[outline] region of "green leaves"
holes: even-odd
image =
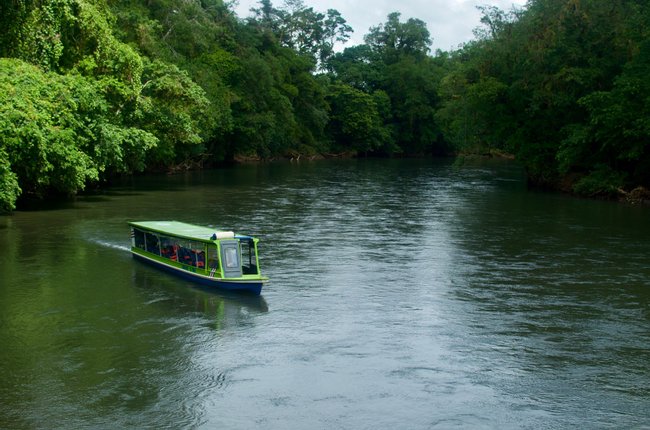
[[[80,77],[65,77],[50,73],[43,73],[37,68],[17,60],[0,59],[0,149],[7,154],[8,161],[25,191],[41,195],[50,189],[65,193],[73,193],[83,188],[88,180],[98,180],[98,167],[87,152],[89,139],[94,135],[93,122],[87,115],[99,106],[87,105],[87,92],[93,92],[92,84]],[[12,206],[14,201],[4,201],[5,205]]]
[[[89,182],[99,181],[104,173],[140,171],[144,166],[144,155],[159,141],[154,135],[143,130],[124,126],[102,94],[103,82],[76,75],[61,75],[51,72],[43,72],[36,67],[15,59],[0,59],[0,151],[6,155],[6,162],[2,165],[4,189],[2,193],[2,205],[11,209],[21,191],[40,197],[51,191],[67,194],[72,194],[84,189]],[[16,178],[22,186],[17,187]]]
[[[400,13],[394,12],[389,14],[387,22],[378,26],[371,28],[369,33],[364,38],[365,42],[372,50],[380,55],[387,64],[395,63],[403,55],[411,56],[422,58],[429,52],[429,47],[431,43],[430,34],[424,22],[415,18],[410,18],[404,23],[400,22]]]
[[[626,173],[615,170],[604,164],[598,164],[586,175],[580,178],[573,186],[573,191],[578,194],[593,197],[599,196],[608,197],[614,197],[620,194],[622,188],[626,181]]]
[[[507,12],[491,7],[482,8],[484,29],[476,32],[480,39],[467,45],[452,57],[454,69],[443,80],[441,91],[445,103],[436,115],[443,125],[445,137],[459,147],[486,152],[495,149],[514,153],[525,166],[532,183],[565,188],[572,185],[575,192],[591,195],[615,195],[619,187],[647,186],[650,180],[650,156],[647,143],[650,131],[647,75],[650,71],[649,53],[646,47],[650,20],[650,9],[645,3],[629,0],[618,2],[601,2],[550,0],[529,1],[525,10]]]
[[[372,120],[372,127],[360,142],[351,145],[360,145],[361,152],[374,151],[385,154],[399,152],[411,155],[444,154],[448,150],[435,117],[439,104],[438,88],[444,73],[444,60],[427,56],[430,43],[429,33],[424,22],[414,18],[400,23],[400,13],[391,13],[387,22],[371,29],[365,38],[366,44],[346,49],[329,60],[329,67],[338,81],[372,96],[381,94],[386,102],[381,104],[379,121]],[[339,108],[361,102],[359,94],[351,91],[341,93],[337,90],[335,105]],[[329,127],[336,132],[334,138],[350,138],[344,131],[345,120],[339,116],[331,119],[340,122]],[[344,102],[343,97],[350,97],[349,101]],[[370,112],[366,109],[358,112]]]
[[[640,51],[625,67],[623,71],[614,81],[613,88],[609,91],[596,91],[580,99],[579,103],[588,113],[588,121],[578,126],[574,126],[562,144],[558,157],[566,170],[588,170],[591,177],[595,174],[591,167],[594,163],[598,166],[596,178],[607,178],[616,177],[618,186],[627,184],[619,178],[626,178],[628,187],[647,184],[650,179],[650,143],[650,86],[647,77],[650,67],[650,43],[646,42],[640,46]]]
[[[19,58],[40,66],[46,70],[57,70],[64,51],[64,33],[74,20],[72,9],[74,4],[73,0],[50,0],[41,2],[24,1],[16,2],[4,2],[0,7],[0,24],[3,29],[0,39],[0,57],[10,57]]]
[[[19,185],[17,175],[12,171],[7,152],[4,148],[0,148],[0,212],[10,211],[15,209],[15,202],[22,191]]]
[[[328,9],[326,13],[319,12],[310,7],[306,7],[302,0],[290,0],[285,2],[286,9],[275,9],[269,0],[264,0],[260,2],[261,7],[253,10],[256,14],[255,22],[264,28],[271,31],[282,46],[291,48],[300,54],[305,55],[312,59],[314,65],[323,67],[334,53],[334,44],[338,42],[344,42],[348,40],[352,29],[338,11],[334,9]]]
[[[143,74],[144,81],[137,102],[137,109],[134,115],[134,122],[153,135],[157,137],[158,144],[155,150],[151,154],[151,161],[159,164],[168,165],[177,161],[181,161],[201,151],[203,138],[202,131],[210,127],[205,122],[207,118],[204,112],[208,108],[209,103],[202,88],[192,81],[187,73],[172,65],[157,60],[146,64]]]
[[[38,4],[17,2],[1,8],[17,22],[6,22],[9,28],[2,39],[8,42],[2,52],[38,64],[41,68],[16,59],[0,59],[0,152],[7,157],[0,167],[0,194],[2,207],[12,208],[20,192],[41,196],[51,192],[73,194],[85,188],[89,183],[103,180],[112,174],[142,170],[149,164],[168,165],[202,151],[202,143],[218,116],[205,114],[210,104],[203,89],[178,67],[161,61],[150,61],[114,36],[114,18],[102,0],[46,0]]]
[[[391,150],[390,141],[390,133],[384,126],[379,110],[377,100],[372,96],[359,90],[344,84],[334,84],[329,87],[327,99],[331,110],[328,130],[335,139],[340,150],[365,153],[380,150]]]
[[[397,11],[365,35],[365,43],[334,54],[334,45],[348,39],[351,29],[337,10],[317,11],[298,0],[287,1],[282,8],[274,8],[270,0],[262,0],[254,18],[242,22],[222,0],[152,0],[145,2],[101,0],[0,1],[0,57],[14,58],[0,61],[0,206],[12,209],[19,194],[73,193],[114,174],[146,169],[165,169],[190,159],[232,160],[238,156],[269,157],[342,151],[369,154],[444,154],[455,150],[515,153],[535,182],[556,185],[564,178],[573,178],[576,192],[611,194],[618,186],[650,185],[650,88],[649,7],[640,1],[601,2],[553,0],[531,0],[524,9],[505,12],[493,7],[482,7],[484,28],[476,32],[478,39],[454,53],[429,55],[431,36],[424,22],[413,17],[402,22]]]

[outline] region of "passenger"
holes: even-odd
[[[154,235],[147,234],[146,237],[146,244],[147,248],[146,249],[147,251],[157,255],[160,255],[161,252],[158,238]]]
[[[184,247],[180,247],[180,254],[181,262],[185,264],[194,266],[195,265],[194,260],[192,257],[191,252],[190,250]]]
[[[197,257],[197,267],[201,268],[205,268],[205,256],[203,251],[197,251],[196,255]]]

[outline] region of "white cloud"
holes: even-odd
[[[473,37],[472,30],[480,24],[480,13],[475,6],[492,5],[508,10],[513,6],[522,7],[527,0],[410,0],[399,2],[392,0],[304,0],[305,5],[323,13],[328,9],[337,9],[355,31],[346,46],[351,46],[363,43],[363,36],[368,33],[369,28],[384,23],[391,12],[400,12],[402,22],[415,17],[425,22],[433,40],[432,49],[448,50],[457,48],[460,44],[470,41]],[[257,0],[240,0],[235,10],[238,16],[242,18],[249,16],[249,8],[258,6]],[[283,1],[277,1],[273,3],[277,7],[282,7]]]

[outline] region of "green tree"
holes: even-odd
[[[355,60],[350,67],[339,67],[344,73],[344,77],[351,77],[353,73],[362,73],[367,80],[367,87],[385,92],[390,98],[391,113],[388,126],[392,129],[398,146],[402,152],[409,154],[445,154],[449,148],[443,139],[435,114],[439,104],[438,88],[444,73],[444,58],[435,58],[428,55],[431,38],[424,22],[413,18],[401,23],[399,12],[388,14],[388,21],[370,29],[370,33],[364,37],[368,49],[364,52],[367,65]]]
[[[383,81],[384,65],[377,53],[373,51],[368,45],[364,44],[343,49],[343,51],[334,55],[328,60],[327,67],[329,72],[337,80],[360,90],[370,92],[381,88],[381,82]]]
[[[436,115],[447,142],[456,149],[464,152],[481,153],[488,153],[494,150],[501,151],[508,151],[507,142],[510,129],[508,105],[507,100],[509,86],[492,76],[482,76],[475,63],[462,61],[459,57],[452,57],[452,61],[456,61],[454,68],[448,71],[441,81],[439,92],[442,101]],[[465,46],[464,51],[465,55],[470,49],[481,49],[481,44],[475,43],[472,48]]]
[[[298,126],[290,99],[298,94],[296,86],[291,83],[286,60],[292,55],[290,49],[277,47],[273,54],[260,55],[253,51],[242,62],[242,70],[232,89],[236,95],[232,104],[234,123],[233,131],[229,138],[230,145],[228,158],[232,158],[237,153],[267,157],[287,152],[297,142]]]
[[[421,59],[425,57],[430,50],[431,38],[425,23],[421,20],[412,17],[405,22],[400,22],[400,18],[401,14],[397,12],[389,13],[387,22],[371,28],[369,33],[364,37],[365,42],[373,51],[379,53],[386,64],[391,64],[397,61],[404,56],[409,56]]]
[[[644,175],[630,174],[643,170],[645,149],[641,150],[643,139],[630,139],[614,132],[616,123],[633,135],[641,129],[631,125],[639,123],[632,111],[622,108],[627,101],[638,112],[643,112],[642,106],[625,97],[625,83],[635,82],[632,87],[645,91],[632,76],[633,64],[638,64],[638,70],[647,70],[643,62],[641,44],[647,37],[649,8],[645,3],[633,0],[612,3],[581,0],[532,0],[525,9],[506,12],[491,7],[483,8],[485,28],[476,32],[478,39],[452,55],[453,70],[444,78],[441,93],[444,101],[437,115],[449,141],[487,150],[494,148],[513,152],[526,167],[531,183],[555,187],[574,183],[574,191],[589,194],[613,194],[619,187],[648,182]]]
[[[0,57],[18,58],[38,65],[47,70],[57,70],[64,51],[65,32],[74,20],[73,9],[75,2],[71,0],[48,0],[40,2],[31,0],[23,1],[9,1],[0,3],[0,24],[3,30],[0,34]]]
[[[185,88],[185,93],[180,99],[173,102],[174,107],[165,111],[169,114],[174,112],[193,118],[198,117],[201,121],[191,121],[193,131],[187,130],[182,134],[175,133],[176,128],[171,123],[185,121],[181,117],[161,125],[164,134],[172,132],[161,140],[170,142],[159,147],[168,149],[156,155],[154,165],[161,167],[167,163],[172,163],[198,156],[206,150],[214,160],[222,160],[228,144],[224,139],[233,129],[231,102],[235,97],[230,85],[241,69],[239,46],[235,36],[241,27],[226,4],[219,0],[204,0],[200,2],[177,0],[153,0],[148,3],[111,1],[111,9],[117,18],[120,36],[149,57],[151,66],[159,69],[163,67],[170,72],[170,79],[180,78],[178,88]],[[197,98],[198,90],[189,80],[199,85],[204,93],[203,97]],[[164,109],[164,96],[157,105],[156,110]],[[168,94],[168,90],[159,90],[155,92],[161,96]],[[151,95],[152,88],[147,88],[147,96]],[[173,155],[177,147],[181,151]]]
[[[272,31],[281,45],[292,49],[301,54],[309,56],[319,68],[324,68],[328,60],[334,53],[334,45],[338,42],[344,42],[349,39],[352,29],[338,11],[334,9],[328,9],[326,13],[319,12],[310,7],[305,7],[303,0],[289,0],[284,2],[287,9],[275,9],[269,0],[262,0],[259,8],[253,10],[258,24],[262,27]]]
[[[616,195],[620,188],[650,184],[650,93],[650,85],[646,77],[650,69],[650,44],[644,41],[638,54],[625,67],[623,71],[615,80],[613,88],[609,91],[596,91],[580,99],[579,104],[585,108],[590,115],[587,122],[567,128],[570,132],[560,145],[557,155],[560,171],[564,173],[576,172],[586,174],[574,185],[574,190],[582,194],[603,194]]]
[[[381,150],[388,152],[394,148],[390,148],[391,138],[389,130],[384,126],[376,99],[371,95],[347,85],[343,84],[334,84],[329,87],[327,99],[331,109],[328,131],[336,142],[336,150],[364,153]]]
[[[5,189],[3,196],[5,207],[12,207],[20,191],[14,182],[17,178],[21,191],[40,197],[50,191],[68,194],[73,194],[85,188],[87,182],[99,180],[104,172],[111,171],[129,172],[144,168],[142,161],[146,152],[157,143],[157,139],[152,135],[136,128],[128,128],[112,122],[113,116],[108,108],[108,103],[100,96],[95,82],[78,75],[63,76],[52,72],[43,72],[35,66],[13,59],[0,59],[0,151],[7,157],[3,167]],[[6,171],[9,167],[13,174]]]
[[[44,0],[40,2],[12,2],[2,8],[16,22],[4,22],[9,27],[3,37],[7,43],[2,52],[17,58],[0,60],[0,74],[2,119],[0,119],[0,150],[6,158],[1,167],[2,198],[5,209],[12,207],[20,192],[41,197],[51,191],[70,194],[82,189],[90,182],[100,181],[116,173],[143,170],[147,161],[167,164],[200,151],[205,130],[211,126],[211,118],[203,115],[209,103],[202,89],[177,67],[160,61],[149,61],[130,46],[118,40],[114,34],[115,19],[103,1],[71,0]]]
[[[15,203],[22,191],[19,185],[17,176],[12,169],[5,148],[0,148],[0,213],[10,211],[15,209]]]
[[[448,148],[435,116],[439,103],[438,88],[443,75],[441,66],[433,59],[429,57],[418,58],[411,56],[404,56],[396,62],[386,67],[384,81],[382,88],[389,96],[391,100],[393,123],[397,139],[397,144],[406,154],[443,154],[447,152]]]
[[[177,67],[160,61],[156,61],[146,64],[143,74],[143,82],[142,89],[138,97],[137,110],[134,114],[135,120],[145,130],[158,137],[159,142],[155,150],[150,152],[149,165],[168,165],[187,159],[204,151],[203,143],[205,136],[201,134],[205,129],[209,129],[206,123],[207,117],[204,113],[208,107],[209,103],[202,88],[192,81],[188,74]]]

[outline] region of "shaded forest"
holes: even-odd
[[[650,5],[644,0],[530,0],[524,8],[507,11],[482,6],[482,26],[475,30],[475,39],[453,52],[430,51],[431,34],[423,21],[393,13],[364,36],[364,43],[335,52],[334,45],[347,41],[352,30],[337,10],[317,11],[298,0],[287,0],[281,8],[262,0],[249,18],[236,17],[230,4],[217,0],[8,0],[0,3],[0,194],[0,209],[14,210],[18,198],[73,194],[122,174],[144,171],[168,171],[250,159],[344,154],[362,156],[431,156],[463,153],[512,155],[524,165],[531,184],[592,196],[615,197],[650,187]]]

